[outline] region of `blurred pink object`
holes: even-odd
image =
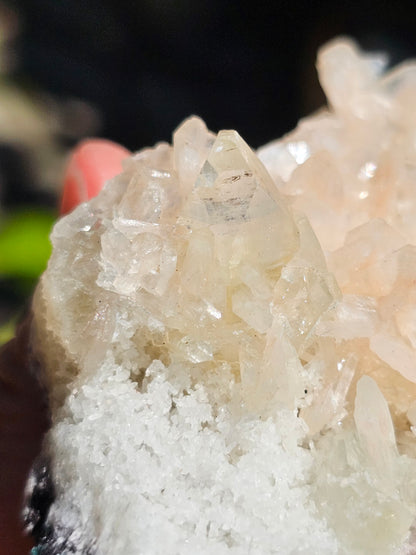
[[[80,143],[73,152],[70,158],[65,172],[63,193],[60,211],[61,215],[66,214],[72,210],[79,204],[88,200],[96,196],[100,191],[107,180],[113,177],[122,171],[122,161],[126,158],[131,155],[130,151],[118,144],[108,140],[102,139],[88,139]]]

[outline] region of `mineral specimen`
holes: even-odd
[[[52,234],[54,252],[34,298],[36,345],[44,360],[54,419],[46,447],[52,462],[55,496],[46,524],[56,535],[47,541],[58,551],[66,544],[74,553],[166,554],[410,553],[416,508],[416,166],[416,64],[409,63],[384,74],[384,56],[362,54],[354,44],[343,39],[322,48],[317,63],[330,107],[300,122],[297,130],[254,153],[235,131],[209,132],[200,118],[190,118],[174,133],[173,146],[163,143],[128,158],[122,174],[107,183],[100,195],[58,222]]]

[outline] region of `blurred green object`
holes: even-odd
[[[51,251],[49,236],[53,224],[56,218],[56,213],[42,209],[28,208],[8,215],[0,215],[0,345],[5,343],[14,336],[16,323],[40,275],[46,267]]]
[[[14,337],[15,332],[16,320],[14,317],[13,319],[9,321],[5,324],[0,326],[0,346],[2,345]]]
[[[49,236],[52,227],[57,215],[51,211],[30,209],[5,216],[0,220],[0,276],[25,281],[35,280],[45,270],[51,251]]]

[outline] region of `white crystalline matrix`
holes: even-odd
[[[416,222],[416,64],[408,63],[384,74],[385,60],[381,55],[363,55],[352,42],[341,39],[324,47],[317,58],[320,76],[330,107],[302,121],[294,132],[258,150],[258,157],[235,131],[209,132],[199,118],[188,119],[174,134],[172,146],[163,143],[127,159],[123,174],[108,182],[100,195],[57,223],[52,235],[54,252],[34,298],[36,345],[45,363],[54,421],[47,440],[57,495],[48,517],[50,525],[69,534],[79,553],[179,554],[411,553],[412,528],[416,515]]]

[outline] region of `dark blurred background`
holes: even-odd
[[[171,137],[172,132],[184,118],[191,114],[200,115],[212,130],[235,127],[254,148],[289,131],[299,119],[325,102],[317,81],[314,66],[317,47],[340,33],[354,37],[364,49],[388,51],[392,65],[416,54],[414,2],[394,1],[283,1],[227,2],[216,0],[148,0],[127,2],[112,0],[38,0],[12,1],[0,0],[0,343],[12,333],[14,316],[31,289],[48,256],[47,234],[54,217],[62,170],[68,151],[80,138],[91,135],[103,136],[122,143],[133,151]]]

